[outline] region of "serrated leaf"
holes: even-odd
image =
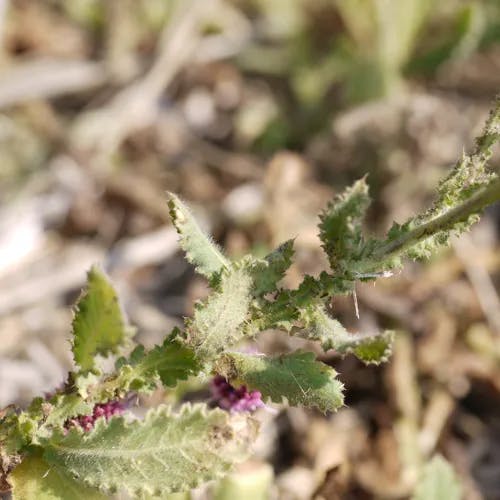
[[[178,381],[186,379],[197,374],[201,368],[199,362],[196,358],[194,352],[176,339],[180,330],[174,329],[172,333],[166,337],[162,345],[156,346],[147,352],[142,345],[138,345],[127,358],[123,357],[119,358],[116,363],[116,372],[103,380],[94,373],[86,373],[78,375],[75,380],[75,386],[82,397],[90,400],[94,403],[123,398],[130,392],[139,392],[148,393],[157,387],[159,383],[169,387],[175,386]]]
[[[78,394],[83,398],[87,399],[89,396],[89,392],[98,385],[102,374],[99,370],[95,370],[92,372],[88,372],[78,373],[74,375],[74,385],[76,389]]]
[[[381,276],[387,276],[387,272],[401,266],[403,257],[419,259],[427,258],[439,248],[447,244],[451,235],[457,235],[467,230],[477,221],[482,210],[487,206],[500,200],[500,179],[496,170],[488,167],[487,162],[491,158],[493,145],[500,139],[500,98],[498,98],[480,136],[475,140],[475,147],[470,155],[464,154],[449,174],[440,184],[437,197],[431,208],[401,224],[394,222],[385,239],[363,238],[361,221],[369,201],[365,182],[361,180],[331,203],[321,216],[320,235],[334,273],[338,277],[349,279],[371,280]]]
[[[256,422],[249,415],[231,415],[219,409],[209,410],[203,405],[192,406],[184,405],[179,414],[172,414],[166,406],[150,411],[144,421],[126,421],[120,416],[109,420],[99,419],[94,429],[86,434],[72,428],[66,435],[59,434],[47,442],[44,448],[44,457],[48,463],[65,469],[78,480],[108,493],[123,489],[133,495],[177,492],[196,487],[203,482],[221,477],[230,470],[232,464],[246,458],[251,444],[257,436]]]
[[[179,241],[182,248],[185,251],[187,260],[194,265],[197,271],[208,278],[212,278],[214,274],[229,266],[229,262],[219,249],[213,242],[208,235],[203,232],[188,208],[175,194],[169,193],[169,202],[168,200],[169,211],[172,221],[180,237]]]
[[[431,461],[424,466],[421,477],[415,490],[412,500],[462,500],[462,490],[461,485],[455,472],[449,463],[441,455],[435,455]]]
[[[257,307],[253,307],[252,312],[251,327],[256,331],[262,331],[268,329],[281,329],[291,333],[293,329],[300,327],[300,318],[309,310],[311,303],[315,303],[329,296],[351,293],[354,288],[354,281],[333,276],[323,271],[317,278],[309,275],[305,275],[302,282],[297,289],[291,290],[281,289],[272,300],[261,301]]]
[[[276,290],[277,284],[284,276],[287,270],[291,265],[294,252],[293,245],[293,240],[287,240],[263,259],[258,260],[254,259],[249,267],[253,280],[252,292],[256,297],[267,293]]]
[[[272,358],[264,356],[236,353],[225,353],[216,361],[214,369],[229,380],[234,385],[246,385],[250,390],[259,390],[264,398],[270,398],[273,402],[281,403],[286,398],[289,404],[295,406],[316,407],[322,411],[335,411],[343,405],[343,384],[336,378],[337,374],[331,367],[316,360],[314,354],[310,352],[297,351],[293,353]]]
[[[384,362],[387,362],[392,353],[392,349],[395,332],[390,330],[386,330],[376,335],[362,336],[360,335],[357,341],[359,344],[352,348],[353,354],[359,359],[367,364],[373,364],[377,365]]]
[[[118,352],[119,347],[123,346],[131,336],[133,330],[127,323],[125,316],[120,306],[116,292],[105,274],[94,265],[88,273],[87,285],[75,308],[73,322],[73,352],[75,361],[82,370],[92,370],[95,366],[95,356],[99,354],[104,356]]]
[[[500,98],[497,96],[495,106],[490,113],[481,135],[476,139],[474,151],[469,155],[463,154],[445,179],[439,184],[438,196],[431,209],[419,217],[425,219],[454,206],[468,198],[479,188],[488,184],[497,174],[492,170],[487,168],[487,160],[491,157],[493,146],[500,138]]]
[[[375,335],[365,335],[352,333],[348,332],[340,322],[330,317],[322,305],[313,305],[302,311],[302,317],[305,329],[301,332],[301,336],[310,340],[319,341],[324,351],[333,349],[342,354],[352,353],[361,360],[368,364],[372,363],[377,364],[387,361],[392,352],[392,345],[394,336],[394,332],[390,331],[385,331]]]
[[[0,485],[2,482],[4,471],[10,470],[10,468],[15,456],[27,442],[27,437],[21,431],[19,423],[19,417],[17,407],[14,405],[10,405],[6,408],[0,410]]]
[[[359,275],[393,269],[401,266],[401,258],[405,256],[415,259],[427,258],[440,247],[448,244],[451,235],[458,235],[469,229],[471,225],[478,221],[480,212],[487,206],[500,200],[500,179],[496,170],[488,167],[487,163],[492,154],[493,146],[500,138],[500,98],[497,97],[495,105],[480,136],[475,140],[475,147],[471,154],[462,156],[446,178],[440,183],[437,198],[429,209],[401,224],[394,223],[389,231],[385,240],[370,239],[363,250],[362,255],[353,268]]]
[[[9,478],[13,488],[12,494],[14,500],[104,500],[109,497],[102,494],[97,490],[75,480],[58,467],[48,464],[44,459],[39,456],[34,455],[26,457],[20,465],[15,468]]]
[[[19,413],[16,411],[9,412],[5,417],[0,420],[0,454],[3,462],[9,456],[14,456],[27,446],[31,444],[36,435],[43,416],[41,408],[31,411],[23,411]],[[37,404],[42,398],[36,398]]]
[[[155,385],[158,378],[164,386],[173,387],[180,380],[185,380],[190,376],[195,375],[201,368],[194,352],[173,338],[178,331],[174,330],[174,334],[166,338],[162,345],[157,346],[149,351],[145,351],[142,345],[137,346],[128,359],[120,358],[117,363],[119,374],[115,385],[125,393],[131,390],[137,391],[148,389],[151,385]]]
[[[74,394],[61,394],[53,397],[46,403],[48,415],[44,424],[46,426],[58,426],[63,424],[70,418],[80,415],[86,415],[91,413],[94,406],[86,402],[78,395]]]
[[[244,326],[248,315],[251,299],[252,278],[245,267],[234,267],[230,270],[222,274],[220,278],[220,291],[213,292],[205,303],[197,306],[192,320],[187,321],[186,332],[186,341],[188,346],[193,349],[200,359],[210,358],[237,342],[244,336]]]
[[[457,221],[447,226],[445,230],[428,231],[429,235],[422,239],[416,240],[407,245],[399,251],[397,255],[392,255],[378,260],[377,268],[381,271],[386,270],[392,270],[402,267],[402,258],[407,257],[413,260],[423,260],[428,259],[441,247],[448,246],[451,235],[458,235],[468,230],[480,218],[477,214],[468,215],[464,220]],[[387,238],[384,241],[370,240],[369,244],[372,246],[372,255],[376,256],[380,252],[380,248],[389,248],[394,245],[397,246],[399,241],[404,241],[408,235],[413,234],[425,225],[426,221],[422,218],[414,218],[401,225],[394,222],[387,234]]]
[[[354,183],[352,187],[347,188],[344,192],[334,198],[320,216],[320,222],[319,226],[322,245],[329,259],[333,271],[341,272],[348,269],[348,262],[356,259],[363,245],[362,222],[370,202],[368,187],[364,178]]]

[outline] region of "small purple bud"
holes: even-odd
[[[220,375],[216,375],[211,382],[211,390],[214,403],[221,408],[233,412],[252,412],[265,405],[264,404],[261,399],[261,393],[258,391],[248,391],[247,387],[243,385],[238,388],[233,387],[225,378]]]
[[[110,401],[105,403],[99,403],[95,405],[92,414],[79,416],[68,420],[65,424],[65,428],[68,429],[72,427],[80,427],[87,432],[93,428],[97,419],[103,417],[107,420],[116,415],[122,415],[126,408],[125,402],[117,401]]]

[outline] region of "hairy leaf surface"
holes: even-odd
[[[471,154],[464,154],[459,160],[449,174],[440,184],[435,201],[429,209],[401,224],[393,223],[385,239],[380,240],[372,239],[368,241],[363,253],[363,258],[356,267],[361,274],[373,271],[378,272],[395,268],[401,266],[401,258],[405,256],[414,259],[425,259],[441,247],[448,244],[450,236],[463,233],[479,220],[479,215],[485,206],[500,200],[500,181],[497,170],[488,167],[488,161],[491,157],[494,145],[500,138],[500,99],[498,97],[480,136],[475,140],[475,146]]]
[[[436,199],[430,208],[400,224],[395,222],[384,239],[364,238],[362,231],[362,220],[369,202],[365,180],[360,180],[333,201],[321,215],[320,236],[334,272],[335,276],[365,280],[375,279],[380,276],[387,276],[388,272],[401,266],[403,257],[418,259],[428,258],[434,251],[448,243],[451,235],[461,234],[479,219],[479,215],[486,206],[500,200],[500,179],[497,171],[488,167],[488,161],[492,156],[493,145],[500,139],[500,98],[498,98],[480,136],[476,139],[475,146],[471,154],[462,156],[450,173],[440,184]]]
[[[108,497],[97,490],[77,481],[59,467],[49,464],[40,456],[33,455],[26,457],[23,461],[12,473],[9,478],[13,488],[13,500],[104,500]]]
[[[130,391],[147,391],[157,385],[158,379],[164,386],[173,387],[180,380],[186,380],[189,376],[194,375],[199,371],[200,367],[193,351],[173,338],[176,333],[174,329],[174,333],[165,339],[162,345],[157,346],[147,352],[142,345],[137,346],[128,359],[120,358],[117,362],[118,376],[115,381],[108,380],[109,386],[116,386],[124,394]]]
[[[213,275],[229,265],[229,262],[219,249],[201,229],[188,208],[176,195],[169,193],[169,202],[168,202],[171,219],[180,237],[179,241],[182,248],[185,251],[187,260],[194,265],[199,273],[210,279]]]
[[[220,285],[220,291],[213,292],[204,304],[199,304],[196,308],[193,319],[187,322],[186,339],[188,346],[192,348],[200,359],[212,357],[226,348],[241,340],[244,334],[243,327],[249,311],[251,296],[252,279],[245,267],[234,267],[229,271],[222,274]]]
[[[260,391],[264,397],[269,398],[275,402],[280,403],[286,398],[289,404],[296,406],[317,407],[323,412],[336,410],[343,405],[343,385],[336,377],[337,373],[327,365],[316,360],[313,353],[309,352],[298,351],[291,354],[271,358],[264,356],[236,353],[224,353],[216,363],[215,370],[230,380],[233,385],[245,385],[250,389]]]
[[[363,244],[362,223],[367,209],[370,203],[370,198],[368,192],[368,186],[364,178],[355,182],[353,186],[348,188],[331,202],[320,216],[321,221],[319,226],[322,245],[329,259],[333,270],[338,272],[342,272],[348,269],[349,261],[354,260],[359,254]]]
[[[303,337],[320,342],[324,351],[333,349],[342,354],[352,353],[366,363],[378,364],[387,361],[392,352],[392,347],[394,332],[390,331],[385,331],[379,334],[371,335],[365,335],[348,332],[341,323],[334,318],[330,317],[322,305],[312,305],[303,311],[302,318],[305,324],[305,329],[300,333]]]
[[[196,375],[201,368],[199,362],[195,357],[194,352],[176,339],[179,330],[176,329],[165,339],[163,343],[146,352],[142,345],[137,346],[128,358],[122,357],[116,361],[116,372],[100,381],[99,376],[93,373],[87,373],[76,376],[75,384],[81,396],[90,400],[95,403],[125,397],[130,391],[149,393],[161,383],[166,386],[173,387],[180,380],[186,380],[189,376]]]
[[[233,464],[246,458],[250,447],[257,434],[256,422],[247,415],[231,415],[219,409],[209,410],[203,405],[192,406],[184,405],[179,414],[173,414],[165,407],[150,411],[144,421],[126,421],[121,417],[113,418],[107,422],[101,418],[91,432],[84,433],[72,428],[66,435],[60,434],[48,441],[45,448],[44,457],[49,464],[64,468],[78,480],[107,492],[123,489],[133,495],[169,493],[194,488],[203,482],[223,476]]]
[[[119,303],[117,295],[113,287],[103,272],[94,265],[88,273],[87,285],[75,308],[73,323],[73,352],[75,361],[82,370],[89,370],[95,367],[95,358],[96,354],[107,355],[117,352],[119,347],[125,344],[131,335],[132,331],[126,320]]]
[[[294,252],[293,247],[293,240],[288,240],[266,256],[264,259],[254,260],[250,266],[250,270],[253,280],[252,294],[258,296],[275,290],[279,281],[283,278],[287,270],[291,265]]]
[[[61,394],[51,398],[45,405],[48,406],[48,415],[45,421],[45,426],[57,426],[61,425],[68,419],[78,415],[86,415],[91,413],[93,406],[85,401],[79,396],[76,394],[61,395]]]

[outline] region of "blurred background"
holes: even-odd
[[[193,300],[206,296],[207,286],[184,260],[168,217],[165,190],[176,192],[190,204],[199,220],[231,257],[265,253],[285,239],[296,236],[297,261],[285,282],[295,287],[304,272],[315,274],[325,267],[317,236],[317,214],[331,196],[366,173],[374,200],[366,229],[380,235],[394,220],[401,221],[430,202],[436,184],[478,133],[500,84],[500,2],[493,0],[109,0],[0,0],[0,408],[10,403],[24,405],[33,397],[59,385],[71,367],[69,340],[71,309],[92,263],[101,263],[116,283],[140,341],[150,347],[192,311]],[[396,328],[398,332],[393,359],[383,367],[366,367],[352,357],[342,358],[274,331],[260,335],[257,347],[269,353],[300,347],[316,350],[321,359],[335,367],[346,386],[346,408],[330,416],[300,409],[284,409],[268,417],[250,469],[272,466],[275,497],[293,500],[316,498],[334,499],[409,498],[422,464],[438,451],[459,471],[467,499],[500,499],[500,209],[491,207],[475,229],[425,264],[409,263],[398,276],[358,288],[360,319],[355,316],[352,298],[334,299],[334,313],[351,329]],[[156,403],[171,396],[159,392],[149,402]]]

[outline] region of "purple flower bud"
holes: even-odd
[[[211,385],[211,390],[214,403],[221,408],[233,412],[252,412],[265,405],[264,404],[261,399],[261,393],[258,391],[248,391],[247,387],[244,385],[238,388],[233,387],[224,377],[218,375],[213,378]]]
[[[105,403],[99,403],[94,406],[92,414],[79,416],[68,420],[65,424],[65,428],[68,429],[72,427],[80,427],[87,432],[93,428],[97,419],[103,417],[107,420],[116,415],[122,415],[126,408],[126,404],[121,401],[115,400],[113,401],[109,401]]]

